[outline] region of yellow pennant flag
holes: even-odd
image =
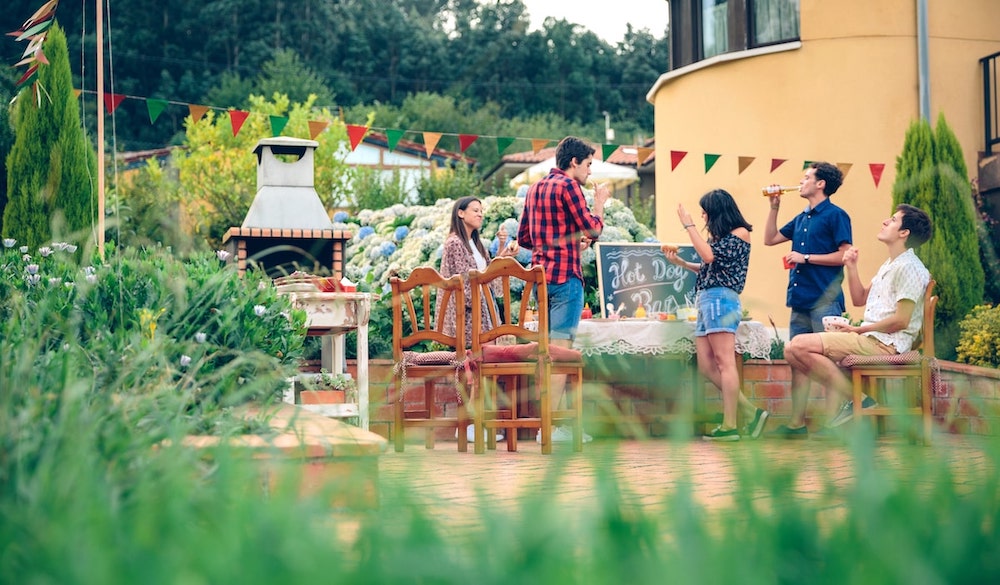
[[[442,136],[442,133],[436,132],[423,132],[426,153],[428,158],[430,158],[439,141]]]
[[[738,156],[738,174],[742,174],[746,169],[755,159],[755,157],[747,156]]]
[[[532,139],[532,150],[536,155],[541,149],[546,147],[551,141],[547,139]]]
[[[637,166],[643,166],[649,158],[655,151],[653,148],[637,147]]]
[[[189,104],[189,113],[192,118],[192,122],[196,123],[202,118],[209,108],[208,106],[200,105]]]
[[[329,126],[329,122],[325,121],[312,121],[312,120],[308,122],[310,137],[313,141]]]
[[[849,172],[853,165],[853,163],[837,163],[837,168],[841,171],[842,175],[842,179],[846,179]]]

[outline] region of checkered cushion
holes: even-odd
[[[531,343],[512,345],[488,345],[483,347],[483,361],[492,363],[507,362],[517,362],[531,360],[537,351],[537,343]],[[576,362],[582,360],[582,355],[580,351],[553,345],[549,345],[549,354],[554,362]]]
[[[898,354],[872,355],[871,356],[861,355],[849,355],[841,360],[840,366],[847,367],[870,365],[880,366],[883,365],[918,365],[923,358],[919,351],[914,350]]]
[[[453,364],[461,359],[456,357],[456,353],[452,351],[445,351],[418,352],[407,351],[403,353],[404,363],[407,365],[444,365]]]

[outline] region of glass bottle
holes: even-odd
[[[771,185],[762,187],[762,196],[779,196],[791,191],[797,191],[800,189],[800,185],[790,186]]]

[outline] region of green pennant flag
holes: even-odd
[[[405,133],[405,130],[393,129],[386,129],[387,142],[390,152],[394,150]]]
[[[717,154],[704,154],[705,174],[711,169],[721,156]]]
[[[270,123],[273,137],[278,137],[281,133],[289,121],[289,117],[270,115]]]
[[[517,139],[513,137],[497,137],[497,142],[498,154],[502,155],[505,150]]]
[[[168,104],[166,100],[150,98],[146,100],[148,113],[151,124],[155,123],[160,114],[162,113]]]
[[[612,155],[619,147],[619,145],[613,144],[602,144],[602,160],[607,161],[608,157]]]
[[[814,161],[806,160],[805,160],[802,168],[803,170],[808,168],[813,162]]]

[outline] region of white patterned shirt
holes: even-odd
[[[914,302],[915,306],[907,327],[894,333],[877,332],[873,331],[864,333],[885,344],[894,346],[898,353],[909,351],[920,331],[923,318],[924,295],[931,275],[911,248],[894,259],[888,259],[880,268],[872,281],[865,309],[863,325],[880,321],[887,318],[895,313],[897,304],[901,300],[909,300]]]

